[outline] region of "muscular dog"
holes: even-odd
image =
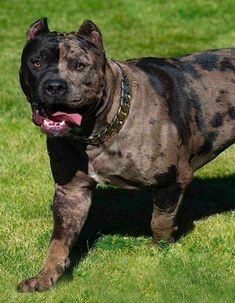
[[[55,193],[53,207],[54,227],[47,255],[42,269],[35,277],[25,280],[19,284],[19,291],[40,291],[48,289],[55,283],[69,263],[69,252],[85,221],[91,204],[92,193],[97,183],[113,184],[125,188],[149,188],[153,193],[153,209],[151,226],[155,243],[161,239],[173,241],[177,226],[176,215],[187,185],[191,182],[194,172],[235,142],[235,48],[208,51],[180,57],[163,59],[150,57],[130,60],[123,62],[110,60],[105,54],[101,32],[92,21],[84,21],[77,32],[64,33],[49,31],[46,18],[37,21],[31,25],[27,33],[27,42],[23,50],[20,77],[21,86],[32,108],[32,120],[47,136],[47,145],[52,172],[55,182]]]

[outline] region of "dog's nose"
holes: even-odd
[[[43,85],[43,89],[45,93],[49,96],[56,96],[60,97],[66,94],[68,90],[68,86],[66,82],[66,81],[59,79],[55,79],[51,80],[47,80]]]

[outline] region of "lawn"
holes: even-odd
[[[188,233],[173,245],[162,244],[158,249],[150,247],[149,223],[151,208],[149,193],[129,192],[111,188],[97,190],[88,221],[74,250],[72,266],[55,287],[47,293],[25,294],[18,294],[15,289],[18,281],[34,274],[39,270],[46,252],[52,226],[52,220],[50,208],[53,194],[53,185],[45,145],[45,137],[30,122],[30,110],[19,87],[18,74],[21,53],[28,25],[42,16],[48,16],[51,29],[65,31],[76,30],[84,19],[92,19],[97,23],[103,32],[107,55],[113,58],[120,59],[142,56],[173,56],[200,50],[234,46],[235,36],[235,8],[233,0],[222,1],[202,0],[191,1],[135,0],[95,1],[66,0],[42,1],[28,0],[0,0],[0,162],[1,173],[0,178],[0,302],[48,302],[115,303],[144,302],[231,303],[235,303],[235,215],[233,211],[235,207],[235,146],[231,147],[209,164],[197,172],[196,177],[187,193],[182,213]]]

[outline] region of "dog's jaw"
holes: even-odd
[[[70,131],[72,127],[81,127],[82,117],[80,114],[76,113],[56,112],[48,114],[45,116],[42,115],[38,109],[33,109],[32,120],[34,124],[40,127],[42,132],[49,136],[62,136],[66,135]]]

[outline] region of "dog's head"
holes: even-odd
[[[51,32],[48,27],[46,18],[35,21],[30,27],[27,33],[27,42],[23,50],[20,72],[20,83],[25,94],[32,107],[32,119],[35,124],[41,127],[42,131],[50,136],[63,136],[71,133],[74,128],[80,129],[83,120],[86,115],[94,111],[102,101],[104,93],[104,81],[106,59],[102,41],[102,36],[97,26],[92,21],[84,21],[78,31],[69,33]]]

